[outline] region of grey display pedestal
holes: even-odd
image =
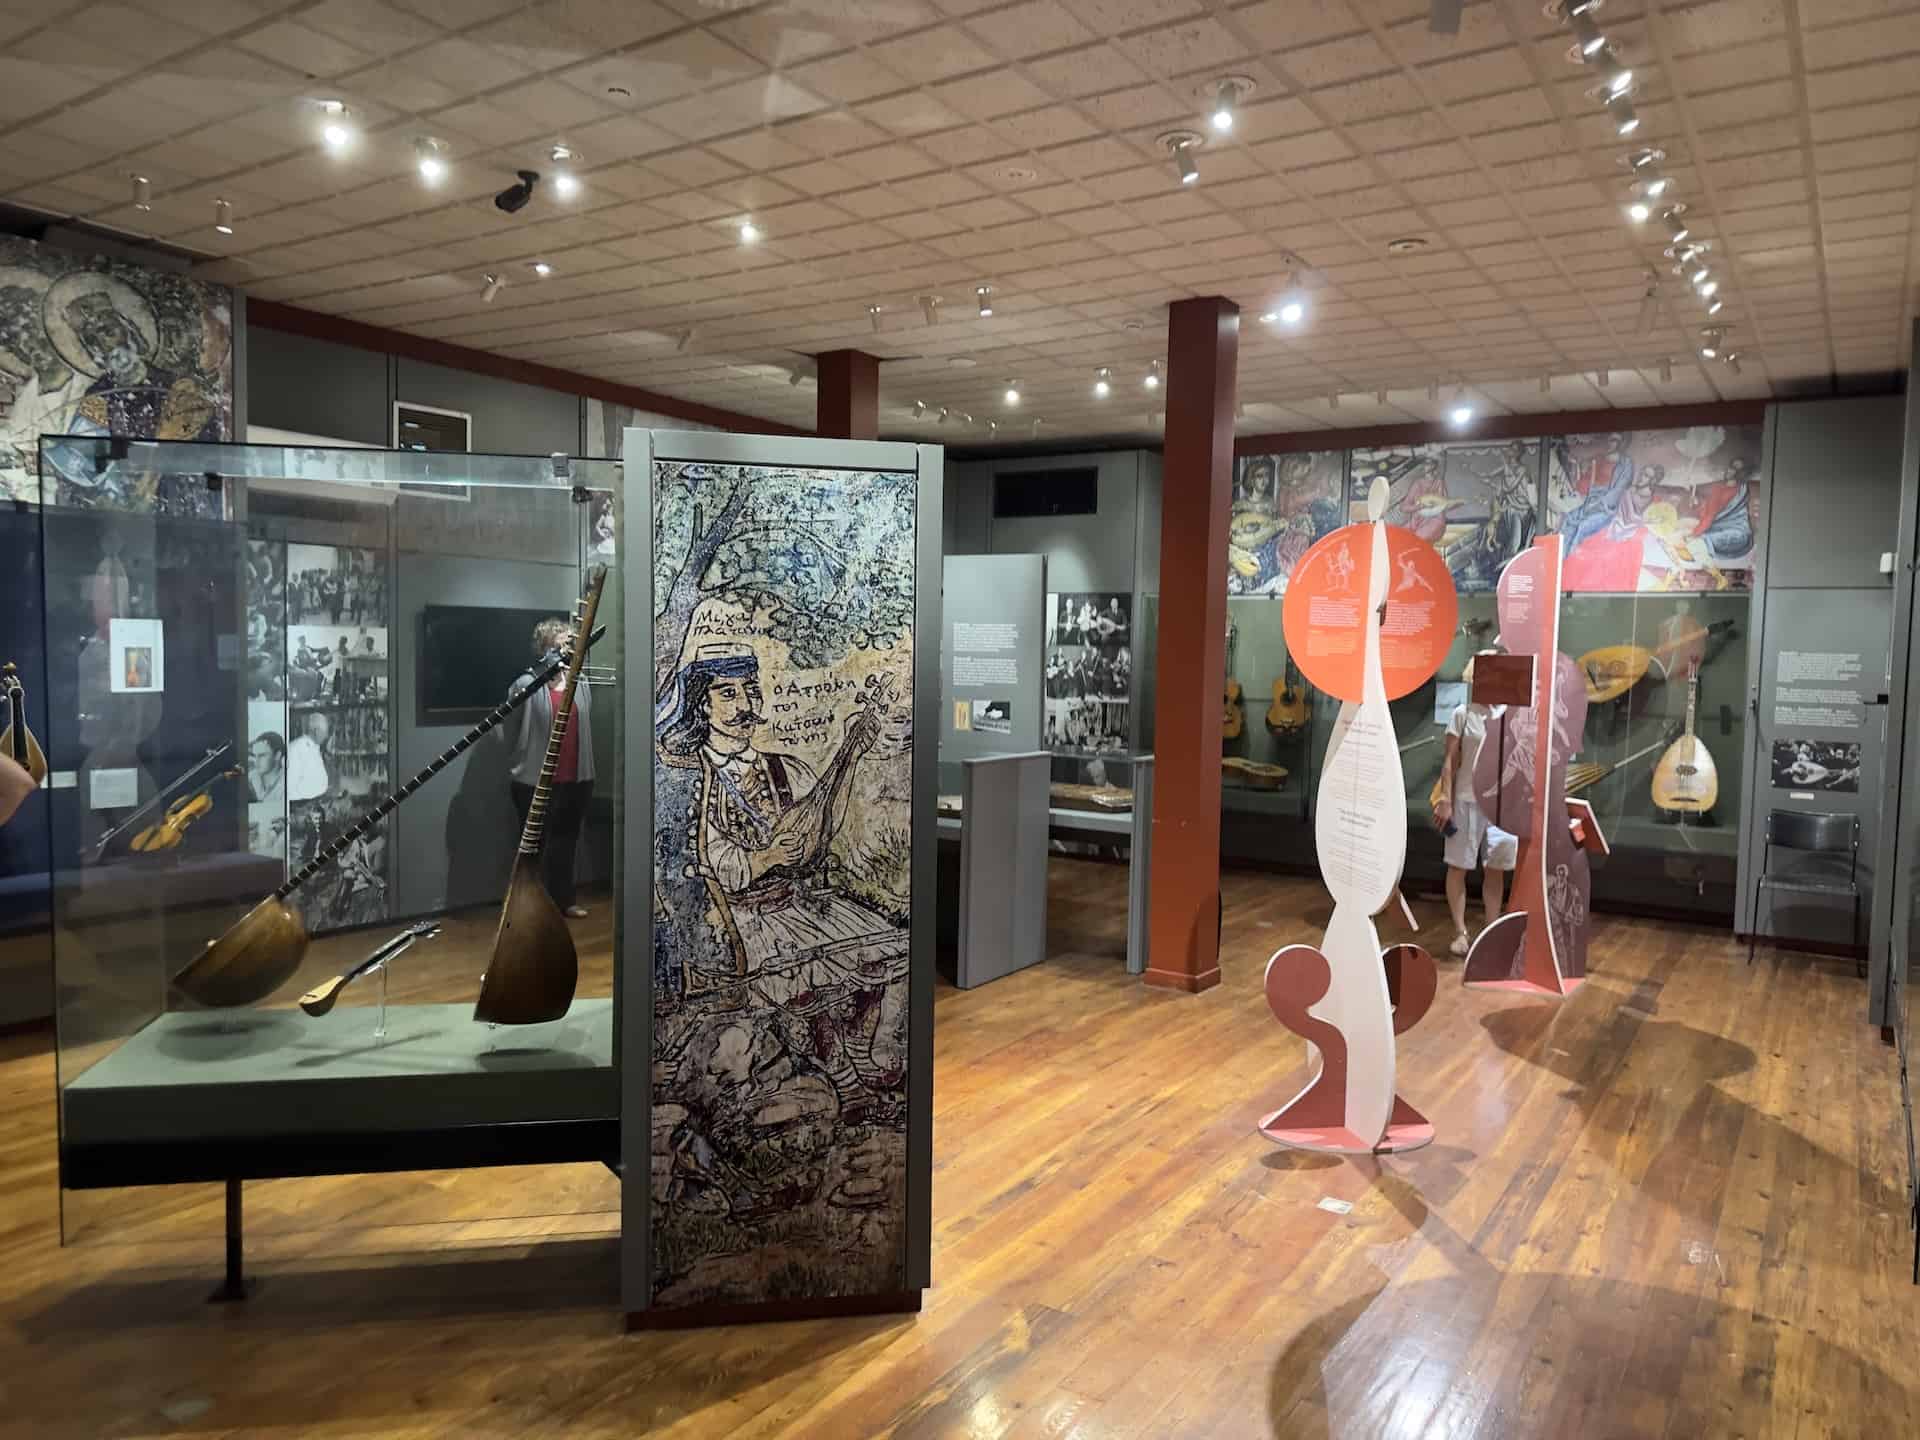
[[[1132,835],[1129,859],[1129,893],[1127,943],[1127,971],[1132,974],[1143,974],[1147,967],[1153,805],[1154,801],[1154,756],[1137,756],[1133,762],[1134,807],[1132,813]]]
[[[1046,954],[1050,754],[1045,751],[965,760],[962,764],[962,813],[956,985],[965,990],[1039,963]]]

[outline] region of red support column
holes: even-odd
[[[878,438],[878,357],[855,350],[834,350],[817,355],[817,434],[822,437],[870,440]]]
[[[1163,485],[1155,739],[1156,764],[1150,884],[1147,984],[1194,993],[1219,983],[1219,881],[1226,611],[1226,555],[1231,499],[1239,314],[1237,306],[1217,296],[1175,302],[1170,311]]]

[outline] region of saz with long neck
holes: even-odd
[[[498,1024],[532,1024],[560,1019],[569,1009],[577,981],[577,953],[565,919],[541,880],[539,860],[548,805],[567,729],[573,716],[575,692],[587,648],[578,639],[592,632],[606,573],[605,565],[595,565],[576,611],[576,624],[563,649],[566,665],[560,698],[554,706],[547,750],[528,810],[492,950],[474,1012],[475,1021]]]
[[[285,902],[290,895],[345,852],[451,762],[522,705],[564,668],[565,660],[557,660],[535,675],[533,684],[495,708],[455,743],[348,831],[326,847],[206,948],[172,982],[175,988],[200,1005],[219,1008],[246,1006],[265,998],[296,973],[310,940],[300,915]],[[600,637],[595,632],[586,644]]]

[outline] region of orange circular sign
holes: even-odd
[[[1337,529],[1310,547],[1293,570],[1283,604],[1283,624],[1288,654],[1313,686],[1339,699],[1358,702],[1363,698],[1363,670],[1373,541],[1369,524],[1354,524]],[[1385,609],[1380,628],[1380,656],[1386,698],[1392,700],[1412,692],[1434,675],[1453,642],[1458,610],[1453,578],[1435,548],[1405,527],[1386,526],[1388,566]]]

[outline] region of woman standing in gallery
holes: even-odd
[[[1513,870],[1517,857],[1517,837],[1489,821],[1474,796],[1474,773],[1490,720],[1498,719],[1504,709],[1468,701],[1453,708],[1446,729],[1442,772],[1430,795],[1435,825],[1444,835],[1445,893],[1455,934],[1448,953],[1464,959],[1472,945],[1467,923],[1467,881],[1471,872],[1483,864],[1482,896],[1488,925],[1501,914],[1507,873]],[[1462,678],[1471,694],[1474,660],[1468,660]]]
[[[590,686],[583,680],[576,686],[572,712],[561,745],[546,813],[542,848],[544,882],[553,901],[571,918],[584,917],[588,912],[576,903],[575,862],[578,840],[592,793],[594,777]],[[548,747],[555,707],[564,693],[563,674],[509,717],[502,729],[513,758],[510,774],[512,796],[524,827]],[[511,684],[508,697],[517,696],[532,685],[535,671],[556,659],[570,628],[567,620],[554,616],[536,624],[532,639],[534,663]]]

